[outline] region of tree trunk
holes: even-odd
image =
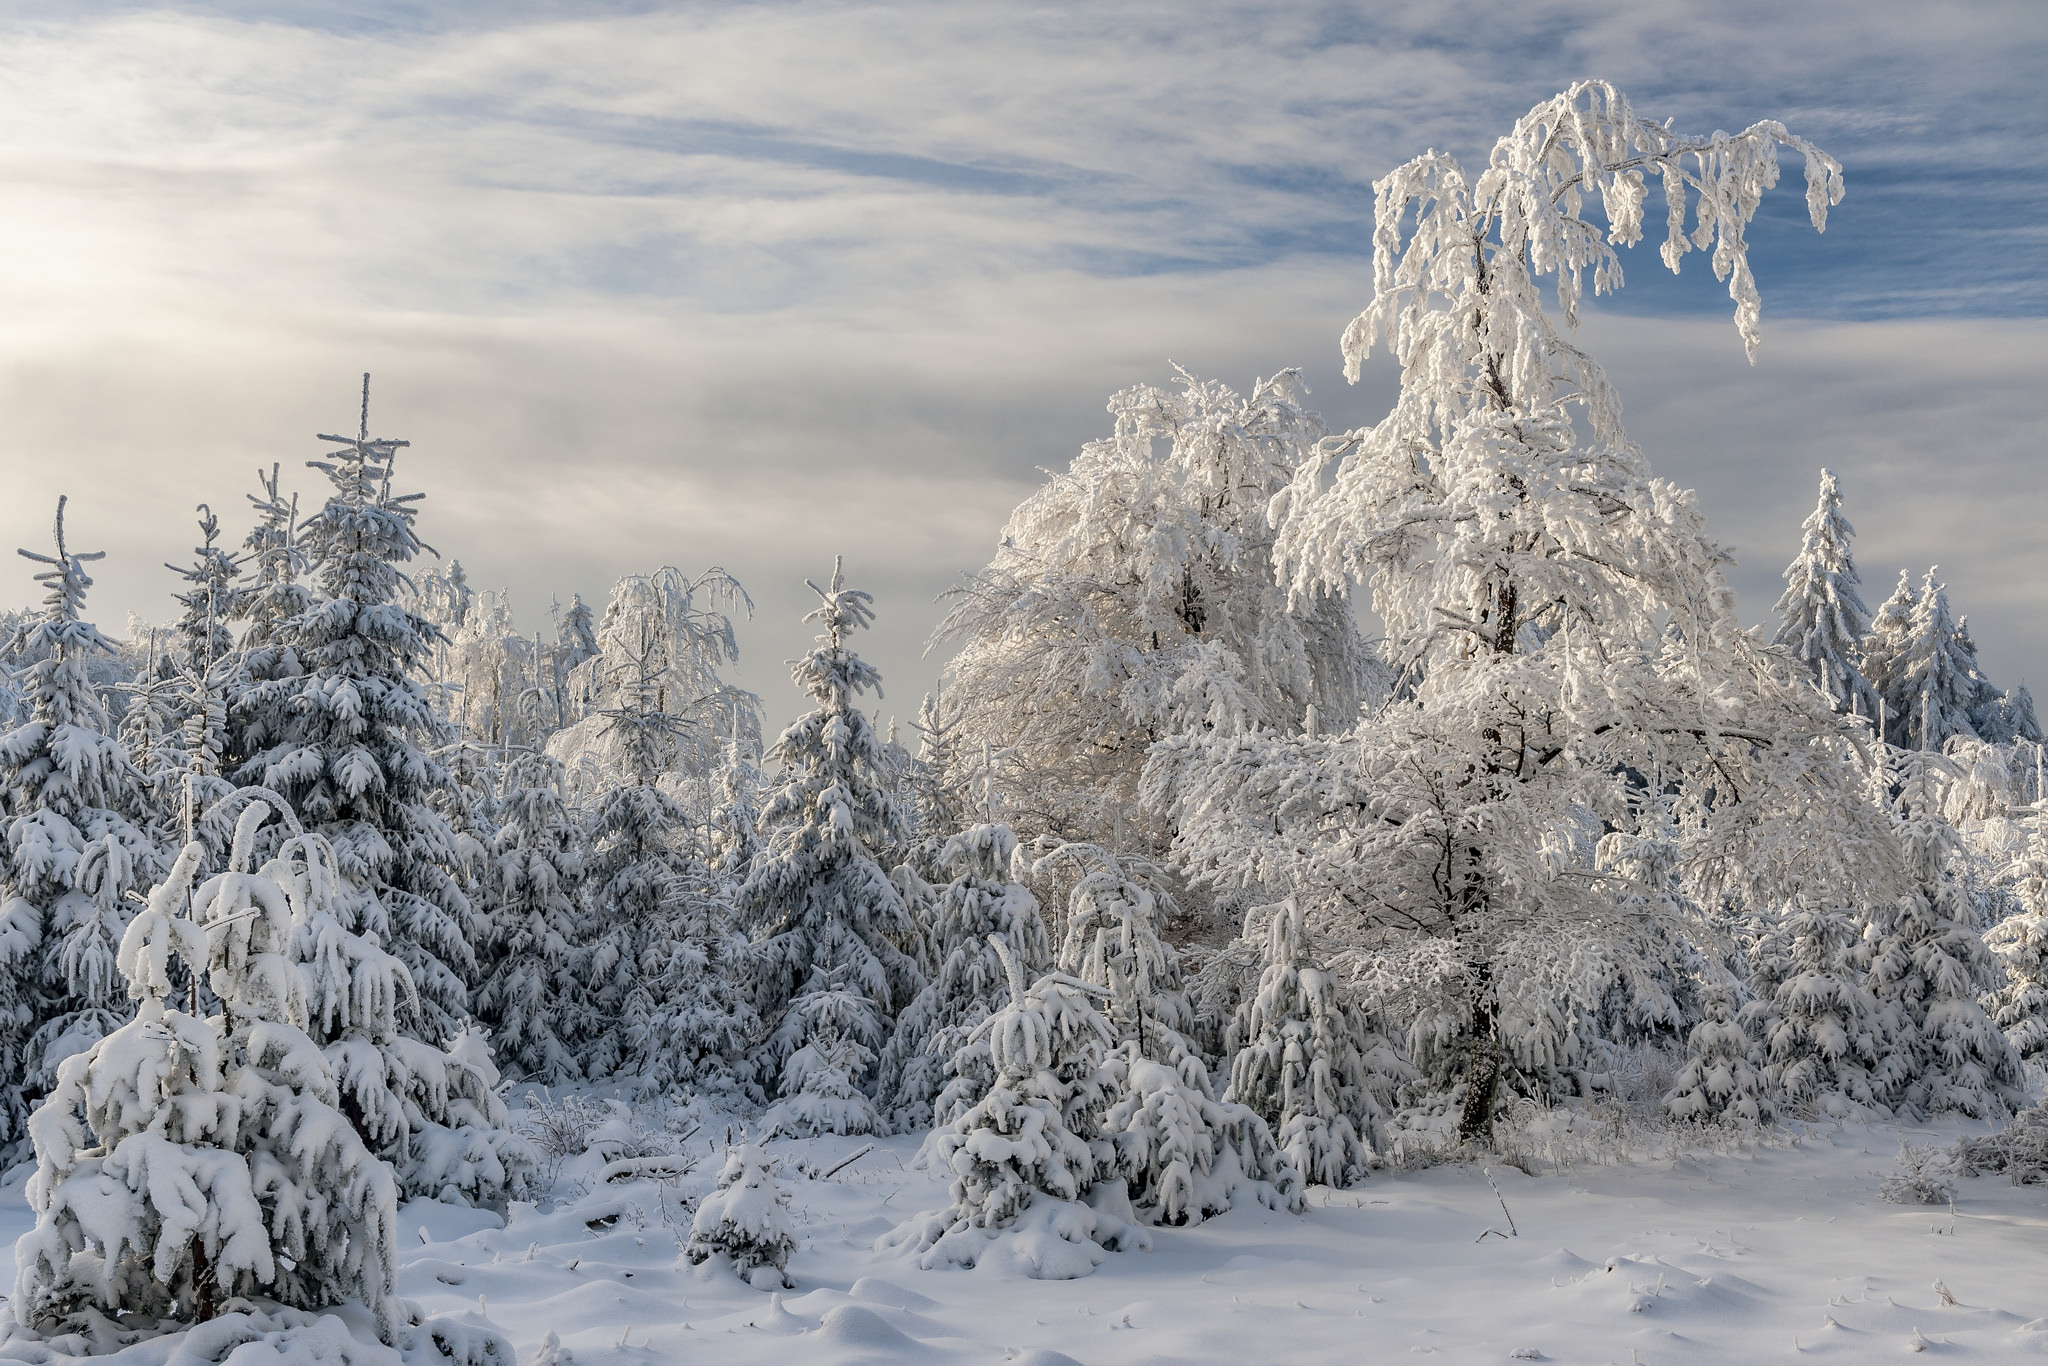
[[[1459,1127],[1459,1139],[1465,1143],[1484,1136],[1490,1131],[1494,1108],[1493,1101],[1501,1070],[1501,1054],[1498,1033],[1498,1006],[1494,994],[1490,970],[1482,965],[1477,972],[1471,1024],[1471,1041],[1466,1082],[1467,1089]]]

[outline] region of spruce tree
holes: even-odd
[[[233,554],[217,544],[220,524],[208,505],[198,504],[202,544],[194,549],[195,562],[186,568],[166,563],[164,567],[172,570],[190,586],[174,596],[184,609],[177,628],[182,665],[193,674],[202,674],[233,651],[235,643],[227,622],[240,616],[244,590],[238,583],[242,568]]]
[[[488,859],[481,949],[488,969],[477,999],[478,1014],[491,1026],[496,1053],[520,1078],[558,1085],[582,1077],[571,1042],[588,1007],[582,978],[584,926],[579,897],[584,866],[581,829],[562,799],[560,766],[544,755],[526,754],[514,760],[507,770],[502,823]]]
[[[323,1308],[348,1299],[367,1307],[386,1342],[395,1335],[399,1307],[394,1299],[396,1192],[390,1168],[374,1157],[342,1111],[331,1063],[308,1039],[306,979],[293,959],[294,908],[275,880],[250,869],[252,834],[269,810],[258,800],[245,808],[226,872],[191,890],[205,847],[190,842],[124,934],[119,967],[140,1007],[135,1019],[60,1067],[59,1083],[31,1121],[38,1167],[29,1195],[39,1220],[20,1248],[21,1274],[14,1310],[18,1323],[48,1333],[154,1326],[151,1321],[203,1322],[231,1300],[261,1294],[297,1308]],[[171,1006],[173,954],[208,982],[222,1010],[202,1019]]]
[[[368,437],[368,376],[364,379],[361,429],[356,437],[320,436],[339,447],[327,460],[307,462],[327,475],[334,492],[301,529],[301,542],[320,598],[275,629],[275,648],[294,657],[295,671],[258,680],[236,700],[241,780],[282,793],[306,823],[330,840],[358,900],[358,928],[375,934],[407,965],[419,994],[418,1015],[407,1027],[430,1041],[451,1037],[468,1009],[466,981],[475,970],[472,909],[454,873],[460,851],[434,796],[450,783],[446,769],[429,751],[442,737],[419,677],[436,634],[430,622],[398,604],[402,567],[424,549],[413,528],[417,495],[392,494],[393,462],[407,441]]]
[[[935,863],[954,876],[938,897],[931,935],[936,963],[935,974],[903,1012],[881,1055],[876,1087],[878,1099],[899,1131],[928,1129],[934,1120],[934,1103],[952,1078],[951,1063],[974,1029],[1002,1001],[1009,982],[993,943],[1000,940],[1023,971],[1034,978],[1051,964],[1049,948],[1036,897],[1008,876],[1016,839],[1006,824],[976,824],[946,840]]]
[[[1914,624],[1919,602],[1907,571],[1902,570],[1894,593],[1879,607],[1863,643],[1863,672],[1880,700],[1884,741],[1900,748],[1911,747],[1919,713],[1917,696],[1913,694],[1908,676],[1912,651]]]
[[[806,1041],[807,1015],[794,1004],[812,992],[846,989],[859,996],[872,1020],[856,1032],[864,1038],[883,1038],[887,1020],[924,985],[916,961],[904,948],[917,934],[894,884],[876,861],[876,851],[903,840],[909,821],[893,791],[893,773],[881,739],[858,704],[859,694],[879,686],[879,674],[847,647],[847,636],[872,622],[871,595],[845,587],[837,561],[828,588],[810,584],[821,605],[805,619],[822,624],[818,647],[796,663],[791,676],[816,705],[782,734],[771,752],[786,775],[761,815],[768,838],[740,895],[741,914],[755,941],[756,1005],[771,1031],[759,1058],[763,1080],[786,1098],[784,1064]]]
[[[1802,526],[1803,538],[1799,553],[1783,574],[1787,586],[1776,607],[1781,623],[1774,643],[1789,648],[1840,712],[1857,712],[1876,720],[1876,694],[1860,670],[1861,642],[1870,629],[1870,615],[1858,592],[1859,580],[1849,546],[1855,530],[1842,513],[1840,482],[1831,470],[1822,469],[1818,505]]]
[[[1935,580],[1936,568],[1930,568],[1919,589],[1898,691],[1898,703],[1911,709],[1907,747],[1939,752],[1951,736],[1976,737],[1969,720],[1980,682],[1973,646],[1951,613],[1944,585]]]
[[[1415,1075],[1330,972],[1310,960],[1306,917],[1297,901],[1272,908],[1259,985],[1238,1010],[1231,1032],[1235,1043],[1228,1098],[1250,1106],[1276,1131],[1279,1145],[1306,1180],[1331,1186],[1348,1186],[1363,1178],[1400,1083]]]
[[[1687,1061],[1671,1091],[1662,1099],[1662,1110],[1676,1118],[1701,1121],[1726,1117],[1754,1123],[1766,1123],[1776,1115],[1764,1069],[1764,1049],[1740,1021],[1735,987],[1722,983],[1708,991],[1705,1002],[1706,1018],[1695,1026],[1688,1040]]]
[[[121,1025],[132,1012],[117,965],[118,946],[134,909],[127,898],[152,882],[163,855],[151,832],[143,785],[122,743],[109,733],[109,719],[87,672],[91,657],[112,653],[112,645],[82,614],[91,581],[84,566],[104,553],[75,554],[66,546],[62,497],[55,519],[55,554],[19,553],[48,568],[35,578],[48,587],[43,614],[26,629],[17,645],[34,659],[23,681],[30,716],[0,739],[0,817],[6,824],[0,866],[0,1145],[18,1139],[29,1104],[55,1081],[57,1066]]]
[[[1902,1051],[1908,1049],[1894,1016],[1879,1003],[1868,986],[1870,953],[1864,941],[1865,921],[1845,907],[1800,899],[1751,949],[1750,968],[1755,997],[1738,1013],[1741,1027],[1760,1042],[1766,1056],[1765,1077],[1774,1105],[1844,1117],[1862,1109],[1886,1114]]]
[[[2019,1056],[1979,1003],[1998,986],[1997,962],[1979,935],[1968,892],[1957,864],[1961,841],[1940,812],[1932,762],[1916,754],[1908,763],[1894,808],[1911,887],[1881,922],[1869,974],[1873,992],[1895,1015],[1901,1041],[1882,1072],[1891,1103],[1913,1115],[1957,1110],[1976,1119],[2023,1107],[2025,1091]]]

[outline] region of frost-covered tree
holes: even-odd
[[[926,694],[913,727],[920,737],[911,780],[916,829],[920,844],[936,856],[955,833],[962,831],[971,821],[963,780],[962,722],[959,708],[945,704],[942,695]]]
[[[947,839],[936,860],[939,869],[955,875],[938,896],[930,936],[937,970],[902,1013],[881,1055],[876,1084],[877,1098],[898,1130],[915,1131],[931,1127],[935,1102],[952,1078],[951,1062],[977,1026],[1006,996],[1009,981],[993,943],[999,939],[1024,973],[1036,976],[1052,964],[1036,897],[1009,876],[1016,838],[1007,825],[980,823]]]
[[[1910,1074],[1910,1041],[1902,1037],[1897,1018],[1878,1001],[1868,985],[1871,951],[1865,940],[1866,922],[1846,906],[1800,900],[1789,907],[1781,922],[1767,929],[1751,949],[1749,967],[1755,997],[1738,1012],[1741,1028],[1761,1042],[1766,1054],[1765,1078],[1777,1106],[1810,1107],[1839,1118],[1862,1108],[1886,1114],[1902,1057]]]
[[[1256,992],[1243,1003],[1232,1026],[1233,1051],[1228,1099],[1248,1105],[1275,1130],[1281,1148],[1307,1181],[1332,1186],[1350,1186],[1364,1177],[1383,1122],[1392,1113],[1397,1087],[1415,1074],[1332,973],[1311,959],[1306,919],[1298,902],[1290,901],[1270,910],[1262,971]]]
[[[258,1294],[301,1309],[352,1301],[367,1307],[387,1342],[397,1326],[394,1280],[396,1193],[390,1169],[372,1155],[342,1110],[329,1061],[306,1034],[307,984],[292,954],[295,925],[290,901],[273,879],[249,870],[253,830],[269,813],[260,800],[244,810],[226,871],[191,889],[204,847],[190,842],[125,932],[119,966],[140,1008],[135,1019],[61,1066],[58,1084],[31,1121],[38,1167],[27,1192],[38,1224],[22,1241],[14,1314],[20,1325],[48,1333],[85,1332],[94,1339],[167,1320],[194,1322],[212,1318],[230,1299]],[[170,1007],[172,955],[209,982],[221,1012],[203,1019]]]
[[[750,1142],[729,1148],[714,1191],[701,1202],[693,1220],[691,1236],[684,1252],[687,1259],[698,1265],[718,1258],[757,1289],[789,1289],[795,1285],[785,1269],[800,1243],[788,1212],[792,1192],[775,1177],[769,1160]]]
[[[1980,682],[1972,644],[1950,611],[1945,586],[1934,579],[1936,569],[1930,568],[1918,590],[1904,656],[1899,662],[1894,696],[1887,699],[1905,713],[1904,747],[1940,751],[1952,736],[1977,738],[1969,720]]]
[[[806,992],[792,1001],[782,1029],[798,1043],[784,1063],[777,1104],[768,1112],[767,1120],[775,1129],[801,1135],[877,1133],[888,1127],[860,1085],[877,1060],[881,1026],[873,1001],[837,984]]]
[[[1027,987],[1017,964],[1005,962],[1010,1000],[976,1027],[972,1042],[982,1044],[992,1076],[982,1099],[927,1139],[926,1156],[952,1173],[949,1206],[915,1216],[878,1240],[878,1246],[915,1252],[924,1267],[975,1266],[1007,1235],[1018,1267],[1034,1279],[1072,1279],[1089,1274],[1111,1251],[1141,1244],[1141,1236],[1107,1202],[1082,1203],[1114,1158],[1100,1135],[1101,1118],[1114,1097],[1104,1063],[1112,1036],[1095,1003],[1101,990],[1055,972]],[[1007,957],[1007,947],[997,940],[991,946]]]
[[[1971,714],[1971,726],[1982,739],[1991,744],[2010,745],[2017,743],[2043,744],[2044,736],[2030,691],[2023,683],[1983,700],[1982,705]]]
[[[1656,478],[1621,428],[1619,402],[1597,364],[1558,331],[1538,281],[1553,275],[1558,313],[1574,323],[1583,293],[1621,286],[1619,247],[1640,240],[1649,180],[1664,186],[1664,263],[1711,245],[1714,272],[1728,282],[1745,348],[1758,345],[1760,305],[1743,235],[1788,148],[1805,159],[1808,209],[1817,228],[1842,190],[1835,161],[1773,120],[1701,138],[1638,117],[1612,85],[1586,80],[1523,115],[1476,174],[1432,151],[1376,182],[1373,298],[1343,337],[1349,378],[1384,339],[1402,371],[1395,407],[1377,426],[1322,441],[1272,503],[1276,560],[1296,602],[1366,581],[1405,691],[1342,739],[1182,737],[1156,746],[1147,788],[1178,825],[1177,848],[1197,875],[1269,900],[1297,892],[1315,929],[1341,944],[1402,939],[1462,1007],[1433,1049],[1460,1060],[1463,1133],[1483,1133],[1519,1031],[1532,1046],[1524,1076],[1558,1077],[1560,1040],[1612,979],[1616,955],[1650,967],[1685,939],[1602,876],[1595,830],[1675,823],[1690,906],[1836,873],[1855,880],[1872,822],[1849,732],[1811,688],[1794,682],[1735,620],[1723,549],[1708,538],[1693,495]],[[1581,971],[1585,948],[1598,945],[1598,973]],[[1507,979],[1528,988],[1524,1012]]]
[[[667,738],[659,780],[693,812],[713,806],[729,737],[738,729],[745,744],[757,750],[760,742],[759,698],[727,682],[721,673],[739,658],[732,614],[753,610],[744,588],[717,566],[694,578],[671,566],[651,574],[626,576],[616,584],[594,638],[594,651],[568,671],[566,708],[572,724],[549,738],[548,751],[564,763],[574,792],[587,801],[604,788],[626,781],[640,758],[625,751],[631,742],[614,721],[622,710],[677,718]],[[583,642],[570,640],[571,653],[582,653]]]
[[[525,1140],[510,1132],[498,1072],[480,1035],[466,1030],[441,1047],[408,1035],[402,1022],[417,1013],[417,996],[408,965],[382,947],[378,934],[365,928],[371,894],[347,879],[336,848],[315,832],[287,838],[260,872],[282,889],[293,913],[292,953],[306,981],[307,1033],[326,1058],[339,1092],[339,1107],[376,1154],[393,1167],[401,1198],[422,1197],[501,1209],[526,1189],[536,1157]]]
[[[257,472],[261,493],[246,495],[257,515],[257,522],[245,539],[243,561],[251,578],[236,601],[246,625],[240,645],[248,655],[247,666],[256,678],[297,672],[297,656],[272,648],[280,626],[302,614],[313,602],[311,590],[301,581],[306,562],[296,539],[298,530],[297,494],[286,497],[280,490],[280,466],[274,462],[269,473]]]
[[[1908,572],[1902,570],[1893,594],[1880,605],[1862,645],[1863,672],[1879,698],[1884,726],[1883,739],[1900,748],[1913,747],[1912,731],[1918,724],[1919,707],[1908,680],[1915,620],[1920,604]]]
[[[2024,842],[2003,872],[2001,882],[2017,901],[2017,909],[1986,933],[1986,942],[2004,964],[2005,980],[1983,1003],[1995,1022],[2024,1061],[2048,1063],[2048,801],[2037,801],[2027,820]],[[2036,788],[2040,789],[2042,775],[2037,769]]]
[[[1870,628],[1870,613],[1859,595],[1860,582],[1849,547],[1855,531],[1842,512],[1840,482],[1831,470],[1822,469],[1817,509],[1803,522],[1801,550],[1783,574],[1787,587],[1775,607],[1781,623],[1774,643],[1789,649],[1839,710],[1877,719],[1876,693],[1860,671],[1861,645]]]
[[[1969,894],[1957,865],[1961,842],[1941,813],[1934,764],[1917,754],[1907,762],[1895,808],[1910,885],[1880,919],[1869,976],[1874,994],[1895,1016],[1901,1039],[1884,1075],[1888,1101],[1914,1115],[1954,1111],[1982,1119],[2025,1107],[2025,1089],[2019,1056],[1979,1003],[1998,986],[1997,962],[1979,934]]]
[[[1689,1038],[1686,1062],[1670,1092],[1662,1100],[1662,1109],[1675,1118],[1693,1120],[1732,1118],[1755,1124],[1767,1123],[1775,1117],[1761,1044],[1742,1023],[1734,986],[1722,983],[1708,992],[1705,1004],[1706,1017],[1694,1027]]]
[[[492,1027],[496,1055],[523,1078],[557,1085],[581,1077],[572,1042],[584,1029],[589,1006],[583,975],[585,925],[579,900],[584,864],[581,828],[563,801],[560,766],[544,755],[525,754],[508,766],[502,823],[489,858],[480,948],[488,970],[477,996],[478,1015]]]
[[[105,552],[73,553],[63,532],[65,500],[60,498],[55,519],[55,554],[19,553],[47,569],[34,577],[47,588],[44,610],[25,630],[17,648],[33,659],[21,681],[29,717],[0,738],[0,813],[6,836],[0,871],[0,1145],[18,1139],[28,1106],[56,1080],[57,1066],[121,1025],[133,1011],[116,964],[119,944],[134,909],[127,898],[151,884],[163,856],[151,832],[141,779],[121,742],[110,734],[109,718],[87,670],[92,656],[110,654],[113,646],[82,614],[91,580],[84,566]]]
[[[1011,766],[1005,782],[1014,821],[1028,838],[1047,833],[1122,849],[1146,843],[1134,804],[1147,746],[1179,731],[1298,729],[1310,705],[1329,718],[1349,719],[1379,682],[1375,664],[1353,623],[1348,585],[1326,585],[1290,594],[1275,584],[1266,503],[1288,485],[1325,429],[1303,405],[1299,375],[1289,370],[1256,385],[1250,398],[1181,372],[1177,390],[1140,385],[1112,397],[1113,434],[1087,444],[1072,465],[1015,509],[993,563],[951,593],[952,606],[935,639],[963,642],[947,669],[947,701],[959,710],[960,743],[1005,750]]]
[[[1118,1043],[1135,1042],[1151,1058],[1177,1063],[1180,1055],[1196,1051],[1186,1037],[1196,1024],[1185,986],[1179,953],[1161,934],[1160,871],[1138,860],[1119,857],[1094,845],[1064,844],[1043,855],[1032,863],[1031,876],[1049,880],[1061,863],[1071,863],[1080,871],[1069,893],[1067,913],[1057,965],[1059,970],[1108,991],[1106,1011]]]
[[[234,649],[235,641],[227,622],[242,615],[241,566],[234,554],[218,544],[219,520],[203,502],[197,506],[202,544],[194,549],[195,562],[186,568],[164,564],[188,584],[187,590],[173,595],[183,609],[177,628],[180,652],[185,668],[196,674],[205,672]]]
[[[312,569],[320,600],[274,630],[274,646],[295,656],[298,670],[255,682],[236,699],[238,779],[282,793],[304,821],[331,841],[346,877],[360,893],[358,928],[374,934],[407,964],[419,994],[419,1015],[407,1028],[430,1040],[453,1036],[468,1006],[465,982],[474,974],[473,913],[454,871],[460,857],[453,833],[434,801],[450,777],[431,752],[441,735],[420,680],[435,635],[431,623],[398,603],[402,567],[424,548],[413,530],[416,495],[392,494],[392,464],[405,441],[368,437],[368,377],[358,437],[320,436],[339,447],[327,460],[308,462],[329,478],[334,492],[302,528],[300,544]]]
[[[588,993],[597,1008],[581,1052],[589,1075],[666,1075],[688,1077],[701,1058],[736,1059],[736,1028],[743,1023],[710,992],[743,992],[742,984],[726,981],[725,965],[739,962],[722,893],[699,851],[688,814],[662,782],[690,725],[686,717],[667,710],[666,665],[659,641],[649,634],[639,647],[635,685],[619,691],[600,715],[603,741],[620,766],[617,780],[597,797],[589,887],[592,947],[586,962]],[[701,1024],[723,1013],[726,1027],[692,1038],[674,1032],[678,1020]]]
[[[924,986],[915,958],[905,948],[918,934],[893,883],[876,861],[876,852],[905,838],[909,821],[893,790],[893,770],[870,718],[858,707],[859,694],[879,686],[879,674],[846,645],[849,633],[872,623],[871,595],[845,587],[837,561],[828,588],[810,584],[821,605],[805,618],[823,626],[817,647],[795,664],[791,676],[815,706],[783,732],[771,753],[784,775],[761,814],[767,840],[740,895],[741,920],[755,941],[756,1005],[771,1031],[759,1059],[764,1081],[777,1087],[788,1079],[783,1065],[803,1042],[804,1014],[792,1005],[811,992],[846,989],[866,1001],[873,1020],[856,1033],[880,1041],[890,1017]]]

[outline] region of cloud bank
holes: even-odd
[[[1580,74],[1614,78],[1641,108],[1704,129],[1777,116],[1845,161],[1850,195],[1818,239],[1788,185],[1752,234],[1767,331],[1758,367],[1744,365],[1723,292],[1696,257],[1676,280],[1638,252],[1624,294],[1595,306],[1584,337],[1622,388],[1632,434],[1663,474],[1699,487],[1719,535],[1739,547],[1744,613],[1766,615],[1823,463],[1844,475],[1870,597],[1937,559],[2000,681],[2048,678],[2039,432],[2044,424],[2043,92],[2048,31],[2027,4],[1800,7],[1579,4],[1490,5],[1021,7],[986,5],[524,6],[31,7],[0,28],[0,141],[11,211],[0,218],[0,383],[10,484],[0,537],[39,546],[56,492],[72,493],[78,541],[107,547],[96,614],[162,616],[195,501],[236,508],[256,466],[317,455],[311,434],[351,420],[359,372],[376,372],[372,426],[414,441],[403,473],[428,495],[422,533],[539,623],[550,593],[600,598],[614,576],[666,562],[732,568],[761,605],[742,637],[747,677],[781,717],[796,707],[778,663],[803,648],[806,589],[839,551],[882,610],[871,648],[904,715],[938,667],[920,654],[937,590],[986,559],[1009,507],[1099,428],[1110,392],[1181,365],[1237,383],[1300,364],[1334,427],[1373,421],[1392,389],[1387,365],[1350,389],[1337,378],[1336,333],[1365,300],[1372,178],[1430,145],[1476,161],[1513,116]]]

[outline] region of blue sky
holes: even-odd
[[[1939,562],[1998,679],[2048,681],[2042,454],[2048,314],[2048,13],[2037,4],[1705,5],[1542,3],[1377,5],[14,5],[0,27],[0,146],[13,202],[0,221],[0,375],[15,496],[0,508],[0,535],[37,545],[57,491],[73,494],[76,534],[107,549],[98,614],[161,616],[192,503],[237,506],[256,466],[316,455],[310,436],[351,414],[357,374],[376,371],[378,426],[409,437],[428,537],[536,621],[551,592],[599,599],[616,574],[665,562],[731,567],[762,607],[742,637],[748,682],[791,711],[780,662],[802,647],[803,580],[842,551],[881,609],[872,647],[906,715],[937,666],[919,655],[939,588],[986,559],[1010,506],[1101,427],[1107,395],[1180,364],[1233,382],[1299,364],[1333,427],[1374,421],[1392,389],[1388,366],[1343,386],[1335,337],[1364,301],[1372,179],[1432,145],[1476,163],[1516,115],[1581,74],[1616,80],[1641,110],[1702,131],[1775,116],[1843,160],[1849,196],[1816,238],[1794,183],[1768,202],[1751,240],[1765,307],[1765,350],[1750,368],[1702,257],[1673,280],[1647,250],[1630,259],[1628,289],[1592,307],[1584,338],[1619,384],[1633,436],[1663,474],[1698,487],[1719,534],[1738,548],[1744,614],[1767,615],[1822,463],[1843,474],[1872,605],[1902,567]]]

